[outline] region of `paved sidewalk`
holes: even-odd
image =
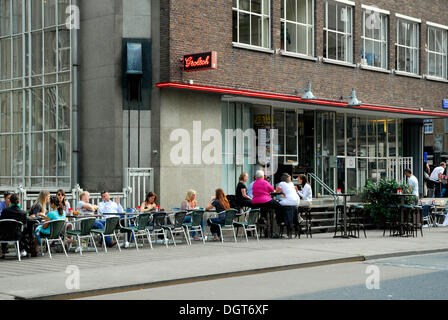
[[[54,254],[51,261],[48,256],[33,258],[26,258],[20,262],[11,257],[0,261],[0,299],[33,298],[46,297],[111,288],[130,287],[143,284],[147,285],[185,279],[196,280],[195,277],[213,277],[217,275],[226,276],[261,271],[257,269],[273,268],[285,266],[285,269],[302,267],[310,263],[320,264],[369,259],[407,254],[437,251],[448,251],[448,228],[438,228],[424,229],[424,237],[410,238],[382,237],[382,231],[367,230],[368,239],[332,239],[333,233],[314,234],[313,238],[285,239],[260,240],[259,244],[251,239],[247,244],[244,238],[238,238],[239,243],[227,242],[209,242],[204,245],[198,241],[193,242],[192,246],[181,244],[176,247],[170,246],[155,245],[152,251],[148,245],[138,251],[134,248],[123,249],[121,253],[114,247],[107,254],[101,251],[97,254],[91,251],[81,256],[72,252],[67,259],[63,254]],[[69,265],[78,267],[80,271],[80,289],[67,289],[66,282],[69,275],[66,271]]]

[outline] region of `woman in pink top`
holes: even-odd
[[[256,172],[256,180],[254,183],[252,190],[253,195],[252,204],[263,204],[271,201],[272,199],[270,195],[270,193],[274,191],[274,189],[272,185],[264,179],[264,172],[260,170]]]
[[[278,202],[271,198],[270,193],[275,191],[272,185],[264,179],[264,173],[261,169],[256,172],[256,180],[253,185],[252,190],[253,195],[252,204],[252,208],[271,208],[275,209],[277,219],[277,223],[281,224],[282,218],[281,206]]]

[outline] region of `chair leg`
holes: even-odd
[[[247,231],[245,226],[243,226],[243,229],[245,234],[246,242],[248,242],[248,240]]]
[[[102,240],[105,252],[106,254],[107,252],[107,248],[104,234],[102,234]]]
[[[60,241],[65,255],[67,256],[65,257],[68,257],[64,244],[61,237],[59,237],[59,241]]]
[[[168,245],[168,241],[167,236],[164,229],[162,229],[162,232],[164,237],[164,241],[167,248],[169,248]]]
[[[219,225],[220,232],[221,238],[221,242],[223,243],[224,242],[222,230],[221,226]]]
[[[16,241],[15,245],[17,249],[18,259],[20,262],[21,260],[21,256],[19,244],[19,241]]]
[[[201,225],[199,226],[201,233],[204,246],[205,244],[205,237],[204,230],[203,230]]]
[[[259,245],[260,241],[258,236],[257,227],[257,226],[255,226],[255,235],[257,238],[257,242]]]
[[[50,244],[47,238],[46,237],[46,241],[49,255],[51,260],[52,260],[51,249],[50,248]]]
[[[78,243],[80,250],[80,255],[82,256],[83,255],[82,252],[82,244],[81,239],[78,234],[77,239],[78,239]]]
[[[147,230],[146,229],[147,235],[147,236],[151,249],[153,249],[152,243],[149,231]]]
[[[190,240],[188,235],[187,237],[187,234],[184,228],[182,228],[184,234],[187,244],[191,246],[191,242]]]
[[[171,236],[173,240],[174,245],[176,248],[176,245],[177,247],[176,242],[172,229],[170,229]]]
[[[234,236],[235,244],[237,241],[236,234],[234,226],[232,224],[232,228]]]
[[[132,231],[132,235],[134,236],[134,240],[136,247],[137,252],[139,249],[138,250],[138,245],[137,238],[134,231]]]
[[[91,233],[90,238],[91,239],[95,249],[95,250],[98,255],[98,251],[93,237]]]

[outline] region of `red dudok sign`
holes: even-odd
[[[213,51],[209,52],[201,53],[185,55],[183,59],[183,65],[184,71],[195,71],[211,69],[217,69],[217,52]]]

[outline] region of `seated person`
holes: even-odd
[[[98,213],[101,215],[108,213],[112,213],[116,214],[119,213],[123,213],[124,211],[119,201],[120,201],[119,197],[116,197],[114,202],[111,201],[109,192],[104,190],[101,194],[102,200],[98,206]],[[101,220],[97,220],[94,225],[94,229],[104,229],[106,222],[105,218]],[[116,243],[116,241],[112,240],[108,235],[105,239],[106,243],[109,247],[113,247]]]
[[[62,204],[65,214],[68,214],[68,212],[71,207],[70,208],[70,204],[66,199],[66,194],[64,190],[60,189],[58,191],[57,189],[56,195],[60,203]]]
[[[208,219],[208,225],[210,226],[210,230],[213,235],[215,241],[220,239],[220,231],[218,226],[211,224],[212,223],[224,224],[225,220],[225,212],[223,211],[230,209],[230,205],[225,194],[223,189],[220,188],[215,190],[215,197],[212,197],[206,207],[206,211],[215,208],[218,214],[218,218],[212,218]]]
[[[287,227],[287,234],[290,239],[292,236],[292,232],[293,225],[298,215],[298,208],[300,199],[297,193],[294,185],[291,181],[291,177],[288,173],[284,173],[281,177],[281,182],[278,184],[277,191],[283,193],[283,195],[280,201],[283,211],[283,217]]]
[[[70,208],[70,204],[66,199],[66,194],[64,190],[62,189],[58,189],[56,195],[61,205],[62,204],[65,215],[67,215]],[[73,224],[67,222],[66,225],[65,230],[72,230],[73,228]],[[70,242],[71,242],[71,239],[66,239]]]
[[[235,194],[236,200],[239,206],[244,207],[251,207],[252,205],[251,198],[248,194],[247,192],[247,188],[245,184],[248,180],[248,174],[246,173],[242,173],[239,178],[239,182],[236,188]]]
[[[192,211],[199,208],[198,204],[196,200],[196,191],[191,189],[187,191],[185,199],[181,204],[180,209],[182,211]],[[191,223],[193,218],[189,215],[185,217],[185,223]],[[199,238],[196,234],[196,232],[192,232],[192,235],[195,240],[199,240]],[[202,220],[201,224],[203,231],[204,229],[204,225]]]
[[[190,211],[194,210],[198,208],[198,205],[196,199],[196,191],[194,190],[188,190],[184,201],[181,203],[180,210],[183,211]]]
[[[63,209],[63,204],[61,204],[56,196],[51,196],[50,201],[50,206],[51,210],[44,219],[44,221],[48,221],[59,220],[61,219],[66,220],[66,216]],[[47,224],[42,224],[37,227],[35,233],[39,245],[41,245],[41,234],[49,235],[50,233],[50,229]]]
[[[149,192],[146,196],[145,200],[140,206],[140,211],[141,213],[146,212],[148,212],[156,209],[157,205],[156,202],[157,196],[158,195],[153,192]]]
[[[2,215],[0,216],[0,220],[4,220],[9,219],[18,221],[22,223],[25,228],[26,226],[26,213],[22,209],[19,203],[20,202],[20,198],[18,194],[14,194],[8,193],[8,201],[10,205],[2,211]],[[22,256],[26,256],[27,252],[24,250],[25,246],[24,241],[24,234],[20,233],[22,234],[18,235],[21,239],[19,243],[20,250]],[[4,260],[7,249],[7,244],[3,243],[1,246],[2,253],[0,258]]]
[[[283,220],[282,217],[282,212],[281,205],[276,200],[272,199],[270,194],[275,190],[272,185],[264,179],[264,173],[261,169],[256,172],[256,180],[254,183],[252,193],[253,191],[252,208],[271,208],[275,209],[277,221],[278,224],[281,224]]]
[[[4,200],[0,202],[0,217],[3,210],[10,207],[11,203],[10,200],[10,196],[14,193],[7,191],[5,192],[4,193]]]
[[[90,193],[87,191],[83,191],[80,195],[80,200],[77,205],[78,210],[81,216],[82,215],[91,215],[95,213],[98,209],[98,205],[93,205],[89,203],[90,199]]]
[[[306,175],[301,174],[298,178],[299,188],[298,192],[297,192],[302,201],[301,202],[301,206],[304,205],[310,206],[312,201],[312,190],[307,178]]]
[[[50,200],[50,193],[47,191],[41,191],[38,196],[38,197],[37,201],[33,204],[30,210],[29,215],[30,218],[45,218],[46,216],[46,208],[47,204]]]

